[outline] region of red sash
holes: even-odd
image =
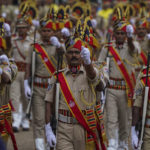
[[[110,46],[109,49],[109,50],[113,57],[115,62],[116,62],[117,67],[118,65],[119,70],[124,78],[124,80],[125,80],[130,91],[128,92],[130,92],[128,96],[131,97],[133,96],[134,87],[132,81],[131,82],[131,77],[133,77],[133,74],[130,78],[130,76],[127,69],[126,68],[118,53],[114,48],[115,47]]]
[[[50,74],[54,74],[56,70],[56,69],[53,64],[51,60],[46,52],[42,46],[36,43],[34,47],[35,47],[35,49],[39,54],[40,52],[40,56],[43,62],[50,73]]]
[[[11,136],[12,142],[14,149],[14,150],[18,150],[18,149],[15,137],[13,132],[12,127],[8,120],[7,119],[6,115],[7,117],[8,113],[11,117],[11,108],[10,104],[6,104],[8,105],[3,105],[2,107],[4,114],[4,124],[0,124],[0,128],[1,128],[0,132],[3,134],[4,131],[5,133],[5,129],[7,133]]]
[[[82,112],[79,108],[78,104],[76,102],[75,98],[73,96],[69,87],[69,85],[68,85],[63,73],[59,73],[58,76],[58,80],[59,80],[62,93],[69,108],[72,113],[72,114],[78,121],[87,131],[89,134],[93,136],[96,148],[96,150],[100,150],[97,140],[96,133],[93,132],[89,127],[87,121],[84,116]],[[42,54],[40,55],[43,61],[49,72],[53,74],[56,70],[48,56],[46,52],[39,44],[35,44],[35,47],[36,51],[40,52]]]
[[[144,65],[147,65],[147,57],[144,52],[143,49],[140,54],[140,58],[142,59]]]

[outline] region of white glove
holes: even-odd
[[[19,9],[15,9],[14,12],[15,15],[18,15],[19,13]]]
[[[7,36],[11,36],[11,34],[10,25],[8,23],[4,23],[4,28],[6,37]]]
[[[36,27],[40,27],[38,26],[40,25],[38,20],[32,20],[32,24]]]
[[[70,35],[70,33],[68,28],[64,27],[61,31],[62,35],[66,37],[69,37]]]
[[[92,19],[91,21],[93,29],[94,28],[98,27],[97,26],[97,22],[96,19]]]
[[[0,70],[0,75],[2,75],[3,71],[1,67]]]
[[[90,53],[89,49],[82,46],[82,49],[80,54],[81,54],[82,59],[83,59],[85,64],[87,65],[91,64]]]
[[[30,99],[31,97],[31,89],[28,83],[28,82],[27,78],[25,81],[24,79],[24,85],[25,95],[27,99]]]
[[[4,63],[5,61],[9,66],[9,61],[8,57],[4,54],[0,56],[0,63]]]
[[[59,41],[57,37],[53,36],[50,38],[50,41],[52,44],[58,48],[60,48],[61,47],[61,43]]]
[[[54,134],[50,125],[50,123],[49,123],[45,125],[45,129],[46,137],[48,143],[50,147],[55,147],[56,145],[56,138]]]
[[[2,14],[3,19],[4,18],[8,17],[7,16],[7,15],[4,11]]]
[[[150,40],[150,33],[148,34],[147,35],[148,40]]]
[[[138,145],[138,134],[135,129],[135,126],[132,126],[131,131],[132,145],[132,146],[133,149],[137,149]]]
[[[133,37],[134,29],[132,25],[127,25],[126,30],[128,38],[129,37]]]

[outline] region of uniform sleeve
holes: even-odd
[[[129,52],[131,52],[133,53],[130,53],[132,57],[133,56],[138,56],[140,54],[141,50],[140,44],[136,41],[133,41],[134,47],[134,51],[131,51],[129,48]]]
[[[92,80],[88,78],[89,82],[93,85],[94,85],[95,88],[98,84],[102,84],[100,86],[104,88],[106,85],[109,79],[108,74],[108,70],[107,66],[104,66],[100,69],[99,69],[95,67],[94,68],[96,72],[96,77],[93,79]]]
[[[56,82],[56,81],[54,77],[55,76],[53,76],[50,81],[49,85],[46,92],[45,101],[50,102],[52,103],[54,98],[55,82]]]
[[[105,45],[102,49],[102,52],[101,50],[100,55],[98,59],[99,62],[103,62],[106,61],[107,53],[108,51],[106,46]]]
[[[142,107],[143,99],[144,86],[142,85],[141,80],[138,80],[135,88],[134,97],[134,102],[133,106],[138,107]]]

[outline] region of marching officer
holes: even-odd
[[[10,41],[10,34],[11,36],[10,28],[9,24],[5,23],[3,18],[0,18],[1,26],[2,24],[0,31],[1,31],[0,40],[1,41],[0,44],[0,134],[5,143],[6,144],[7,144],[9,136],[11,136],[13,145],[15,150],[17,150],[16,142],[14,136],[11,125],[12,124],[11,111],[11,104],[9,94],[9,86],[15,78],[17,73],[17,67],[14,62],[13,59],[8,58],[8,56],[7,55],[11,44]],[[7,42],[7,46],[6,44]]]
[[[143,68],[139,74],[137,81],[137,83],[135,89],[134,98],[134,102],[132,110],[132,130],[131,128],[132,145],[133,149],[138,149],[139,143],[139,129],[136,130],[136,127],[139,122],[142,119],[141,114],[144,110],[141,109],[143,109],[144,99],[144,95],[146,83],[146,76],[148,79],[148,87],[150,86],[149,81],[149,72],[147,77],[146,72],[147,72],[146,69],[148,68],[144,67]],[[149,142],[150,134],[150,111],[149,98],[150,100],[149,93],[147,99],[148,101],[146,113],[146,120],[144,128],[144,133],[142,146],[142,150],[148,150],[150,147],[150,140]]]
[[[10,93],[10,97],[12,101],[15,110],[13,113],[13,124],[12,124],[14,132],[18,132],[20,128],[21,125],[23,129],[24,130],[29,130],[30,126],[30,123],[28,119],[26,118],[25,113],[25,112],[27,108],[27,102],[28,102],[24,94],[24,77],[25,73],[26,63],[25,61],[28,56],[30,44],[32,43],[32,41],[28,35],[27,33],[29,29],[29,25],[27,21],[22,17],[23,18],[18,18],[16,25],[17,32],[15,36],[12,37],[12,56],[15,60],[16,64],[18,68],[18,73],[15,81],[12,83]],[[20,106],[22,105],[22,110],[20,110]]]
[[[136,35],[135,40],[139,42],[141,48],[139,54],[138,60],[137,60],[139,64],[138,68],[136,68],[136,70],[137,76],[138,74],[144,65],[147,65],[147,56],[150,45],[150,34],[147,34],[147,18],[143,17],[145,18],[139,18],[137,19],[135,24],[136,26]]]
[[[108,144],[108,150],[124,149],[128,149],[128,143],[129,131],[128,120],[130,116],[131,118],[131,105],[135,79],[133,72],[134,66],[134,57],[138,55],[138,50],[139,48],[137,43],[132,39],[133,33],[134,31],[132,26],[128,24],[125,20],[121,20],[117,19],[114,25],[114,34],[115,38],[114,42],[110,41],[107,45],[105,45],[101,52],[99,57],[99,61],[107,61],[107,65],[109,66],[109,79],[110,79],[106,95],[106,104],[107,126],[107,134],[109,143]]]
[[[46,123],[45,128],[46,136],[48,144],[52,147],[56,147],[57,150],[76,150],[80,149],[85,150],[85,149],[100,150],[100,139],[102,143],[101,144],[101,148],[104,149],[103,141],[102,137],[101,140],[97,134],[102,132],[98,131],[97,133],[97,129],[96,121],[100,122],[96,116],[98,107],[100,111],[100,105],[98,101],[96,101],[95,87],[99,83],[102,89],[105,87],[107,80],[106,74],[104,73],[103,68],[100,71],[96,68],[95,68],[91,62],[89,49],[82,46],[81,40],[77,38],[70,37],[66,44],[66,54],[65,54],[67,61],[68,66],[60,72],[56,72],[52,78],[49,85],[50,85],[47,92],[45,100],[46,102]],[[57,126],[56,137],[54,134],[51,127],[53,123],[50,119],[52,116],[52,110],[54,107],[58,102],[59,104],[56,111],[58,111],[58,122]],[[56,93],[54,84],[58,78],[60,85],[60,89],[59,97],[56,103],[54,98]],[[89,117],[93,122],[89,126],[90,122]],[[84,122],[87,118],[87,123]],[[90,127],[91,131],[88,131]],[[96,133],[95,135],[92,133]]]
[[[26,66],[25,78],[24,82],[25,94],[28,99],[32,98],[31,97],[32,92],[28,81],[31,75],[32,62],[35,62],[34,70],[35,69],[33,82],[34,86],[33,90],[32,101],[33,122],[33,131],[35,143],[36,150],[44,150],[45,148],[45,136],[44,132],[45,116],[44,118],[45,112],[45,104],[44,100],[47,88],[51,78],[52,74],[47,68],[46,63],[49,59],[54,65],[54,69],[57,65],[57,58],[56,47],[61,49],[61,45],[57,38],[52,35],[54,35],[52,26],[51,25],[51,20],[43,19],[40,22],[40,36],[41,36],[40,40],[35,43],[31,46],[29,50],[29,54],[26,60],[27,65]],[[32,57],[33,55],[33,51],[34,51],[36,52],[35,57],[35,61]]]

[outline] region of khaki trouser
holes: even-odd
[[[150,148],[150,128],[145,128],[144,133],[143,143],[142,150],[149,150]]]
[[[63,123],[59,121],[58,123],[57,138],[56,150],[86,150],[86,133],[83,127],[79,124],[71,124]]]
[[[42,88],[34,86],[33,96],[32,103],[33,119],[33,132],[34,138],[45,138],[45,133],[44,135],[45,129],[44,131],[45,119],[45,102],[44,100],[47,88],[46,90],[46,88]]]
[[[129,107],[127,105],[127,99],[126,92],[125,90],[121,90],[109,89],[107,90],[106,99],[106,106],[107,124],[107,132],[108,140],[113,139],[114,139],[122,141],[128,141],[129,133],[130,132],[129,125]]]
[[[25,112],[27,108],[28,101],[25,96],[24,91],[24,72],[18,72],[16,78],[12,84],[11,83],[10,94],[10,98],[12,101],[12,103],[15,109],[15,113],[19,113],[19,106],[21,102],[22,104],[23,112]]]

